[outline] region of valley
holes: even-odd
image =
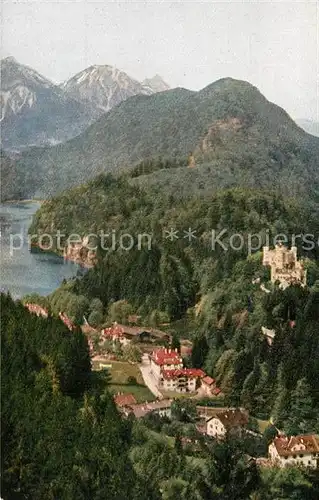
[[[198,91],[170,87],[157,75],[139,82],[111,65],[92,65],[58,86],[10,57],[3,60],[1,175],[1,212],[1,301],[4,459],[2,480],[5,499],[15,498],[173,500],[177,498],[192,500],[277,500],[318,498],[319,416],[319,306],[319,138],[305,131],[280,107],[267,100],[259,90],[247,81],[230,78],[219,79]],[[32,235],[32,249],[26,243]],[[32,205],[21,201],[30,197]]]

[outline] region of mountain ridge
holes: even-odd
[[[60,142],[75,136],[85,129],[87,125],[93,121],[92,117],[84,105],[68,97],[52,82],[28,66],[19,64],[14,58],[10,57],[1,61],[1,109],[2,147],[10,149],[22,149],[33,144],[44,145]]]
[[[296,123],[308,133],[315,136],[319,137],[319,122],[307,119],[298,119],[297,118]]]
[[[2,82],[1,95],[2,147],[9,150],[21,150],[31,146],[44,146],[64,142],[76,136],[83,131],[103,114],[124,100],[136,94],[153,94],[155,90],[135,80],[122,71],[110,65],[93,65],[83,70],[58,86],[30,67],[19,63],[14,57],[10,56],[1,60],[1,78]]]
[[[319,140],[302,130],[283,109],[270,102],[250,83],[228,78],[219,80],[197,92],[179,88],[151,95],[136,95],[122,102],[98,120],[79,136],[65,143],[50,148],[26,151],[22,156],[21,168],[31,173],[35,171],[33,187],[48,197],[66,188],[82,183],[100,173],[129,171],[141,162],[162,159],[183,164],[189,167],[189,157],[193,157],[192,164],[200,169],[201,165],[212,169],[211,175],[216,175],[225,187],[239,183],[250,184],[254,181],[262,187],[270,186],[286,189],[289,184],[293,192],[310,189],[317,191],[318,176]],[[182,173],[187,177],[191,174]]]

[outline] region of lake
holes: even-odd
[[[28,229],[32,221],[33,215],[40,206],[40,204],[35,202],[22,202],[20,203],[0,204],[0,227],[1,231],[0,246],[0,285],[2,290],[9,291],[14,299],[19,298],[26,294],[35,293],[43,295],[48,295],[58,287],[64,279],[68,279],[84,271],[79,266],[51,253],[37,252],[31,252],[29,248],[27,235]],[[13,235],[19,235],[14,238]]]

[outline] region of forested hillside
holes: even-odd
[[[113,498],[144,498],[134,494],[135,476],[127,455],[130,439],[130,430],[120,419],[110,395],[94,395],[90,389],[90,362],[87,341],[81,332],[70,333],[60,320],[45,320],[29,314],[21,304],[15,304],[10,297],[1,295],[1,365],[2,369],[1,384],[1,431],[2,453],[1,496],[5,499],[60,499]]]
[[[249,440],[230,437],[222,442],[200,440],[200,453],[181,447],[180,432],[196,433],[178,410],[181,406],[175,403],[171,421],[153,418],[137,420],[121,418],[108,391],[95,385],[90,374],[86,341],[80,332],[70,333],[59,320],[44,320],[32,315],[19,303],[14,303],[10,297],[1,295],[1,324],[2,328],[1,349],[2,375],[1,435],[2,443],[1,480],[1,495],[4,500],[18,499],[89,500],[105,499],[160,500],[249,500],[287,500],[291,498],[298,500],[314,500],[318,498],[319,484],[315,472],[295,468],[287,469],[259,469],[244,449]]]
[[[149,96],[136,96],[128,99],[103,116],[85,132],[71,141],[48,148],[32,148],[24,153],[18,165],[31,196],[36,195],[44,197],[54,194],[68,187],[79,184],[102,172],[131,170],[142,161],[148,160],[178,163],[185,167],[178,173],[181,187],[187,186],[188,166],[193,166],[198,173],[200,183],[212,185],[216,188],[236,185],[265,187],[291,194],[307,194],[313,197],[318,196],[318,176],[319,140],[305,132],[295,124],[285,111],[270,102],[254,87],[246,82],[226,78],[218,81],[198,92],[193,92],[183,89],[176,89]],[[164,190],[168,180],[164,177],[160,185]],[[301,176],[304,181],[302,186],[299,181]]]
[[[18,172],[16,161],[8,156],[1,148],[0,150],[0,167],[1,189],[1,202],[9,200],[22,199],[27,197],[28,192],[25,188],[24,183],[22,179],[22,174]]]
[[[316,375],[319,369],[318,360],[319,338],[315,333],[318,326],[318,248],[302,245],[302,239],[297,240],[299,255],[303,256],[308,270],[308,288],[291,287],[284,291],[269,282],[269,270],[262,266],[262,253],[258,251],[249,253],[249,233],[259,237],[260,250],[268,235],[272,247],[272,238],[279,234],[287,235],[289,243],[293,234],[318,234],[318,220],[314,207],[302,206],[277,194],[254,190],[236,189],[221,191],[209,197],[180,198],[171,194],[158,197],[150,189],[146,190],[132,186],[124,179],[115,179],[109,175],[99,177],[88,184],[67,192],[61,196],[45,203],[37,214],[30,231],[40,235],[47,232],[53,235],[59,230],[67,236],[71,233],[86,234],[103,232],[114,234],[117,242],[112,249],[111,238],[106,239],[109,250],[98,249],[98,264],[82,277],[64,285],[52,295],[52,300],[64,302],[64,297],[80,297],[85,315],[90,300],[97,298],[101,300],[105,310],[118,301],[126,301],[127,310],[142,316],[144,323],[163,318],[171,323],[184,319],[193,341],[201,343],[199,360],[193,360],[194,365],[203,367],[217,379],[230,404],[243,404],[266,418],[272,416],[288,429],[302,430],[296,420],[288,421],[289,409],[300,392],[309,395],[309,414],[306,420],[308,429],[317,428],[318,394],[316,387]],[[276,329],[275,343],[270,347],[261,333],[261,326]],[[119,247],[120,236],[125,233],[132,235],[135,244],[129,251]],[[152,235],[151,245],[138,246],[138,234]],[[224,231],[221,242],[212,247],[212,230]],[[243,247],[237,250],[238,236],[232,249],[232,235],[239,233],[243,239]],[[167,231],[173,228],[178,236],[170,238]],[[260,282],[269,288],[267,295],[260,287]],[[190,227],[195,237],[185,237]],[[292,330],[289,325],[292,320],[297,324]]]

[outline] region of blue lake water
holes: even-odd
[[[53,254],[34,252],[30,252],[27,233],[34,214],[40,206],[38,203],[13,203],[11,204],[0,204],[0,227],[1,231],[0,246],[0,285],[2,290],[9,291],[13,298],[19,298],[26,294],[34,293],[38,293],[42,295],[48,295],[62,283],[63,279],[69,279],[82,271],[77,264],[72,263],[68,261],[64,262],[63,258]],[[17,235],[14,239],[13,235]]]

